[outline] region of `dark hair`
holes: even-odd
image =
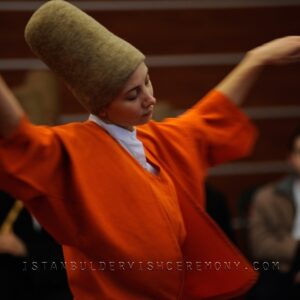
[[[290,136],[288,142],[288,152],[291,153],[294,151],[294,146],[296,139],[300,137],[300,126],[296,128]]]

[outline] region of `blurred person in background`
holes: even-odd
[[[64,261],[61,247],[54,240],[37,222],[24,207],[16,205],[17,201],[5,192],[0,191],[0,284],[0,300],[17,300],[21,299],[44,300],[71,300],[72,296],[67,281],[65,269],[59,268]],[[34,265],[41,266],[43,261],[48,264],[43,268],[35,268]],[[13,224],[8,220],[8,216],[12,217],[13,210],[14,217]],[[57,268],[50,268],[51,264],[58,266]]]
[[[25,210],[21,212],[13,230],[4,230],[4,224],[8,214],[12,208],[15,202],[14,199],[4,192],[0,192],[0,226],[1,224],[0,236],[0,299],[7,300],[28,299],[32,297],[32,293],[33,289],[31,277],[23,272],[23,261],[28,258],[28,251],[24,237],[28,238],[33,236],[34,232],[31,218],[24,214]]]
[[[300,299],[300,128],[298,128],[290,138],[288,149],[288,161],[291,171],[278,181],[270,183],[258,189],[254,195],[250,205],[249,220],[249,243],[250,253],[254,261],[258,261],[261,267],[261,272],[259,281],[249,295],[249,299]],[[263,262],[278,262],[278,268],[267,268],[265,271],[262,267]]]

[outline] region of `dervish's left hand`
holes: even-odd
[[[244,58],[240,63],[215,89],[218,90],[229,97],[235,104],[241,104],[246,97],[253,85],[255,81],[265,66],[270,65],[280,65],[298,62],[300,62],[300,36],[289,36],[287,37],[279,38],[255,48],[247,52]]]
[[[27,254],[27,249],[24,243],[16,234],[12,232],[7,232],[9,233],[1,233],[0,236],[0,253],[5,254],[10,254],[16,256],[26,256]]]
[[[251,50],[248,53],[248,55],[252,55],[257,62],[258,63],[264,65],[280,65],[298,62],[300,62],[300,36],[288,36],[282,38],[276,39]]]

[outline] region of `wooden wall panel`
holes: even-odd
[[[175,109],[185,109],[190,107],[210,90],[218,84],[222,79],[234,67],[230,66],[200,66],[198,67],[158,67],[150,68],[150,76],[153,83],[155,95],[159,101],[169,101]],[[259,79],[243,106],[248,107],[258,107],[300,105],[300,91],[299,87],[300,69],[300,65],[292,65],[294,66],[267,68]],[[74,98],[61,84],[63,109],[61,113],[80,113],[85,111],[80,106],[74,105]],[[27,71],[2,71],[4,78],[8,80],[9,85],[16,85],[22,81],[22,77]]]
[[[15,71],[11,71],[7,70],[9,71],[1,71],[1,77],[2,75],[8,85],[12,88],[17,86],[21,84],[23,82],[27,72],[31,70]]]
[[[229,73],[233,66],[199,66],[197,67],[183,67],[163,68],[165,67],[150,68],[150,76],[152,80],[157,98],[163,100],[168,100],[177,108],[188,108],[215,86]],[[300,64],[291,66],[267,68],[260,77],[257,82],[248,98],[245,102],[244,106],[257,107],[276,105],[298,105],[300,100],[299,77],[300,79]]]
[[[25,26],[29,19],[32,13],[22,12],[0,11],[0,31],[1,45],[0,56],[1,58],[14,57],[29,57],[33,56],[30,50],[25,41],[24,36],[24,30]]]
[[[94,11],[89,13],[115,33],[128,40],[147,54],[169,54],[192,53],[242,52],[271,39],[285,35],[294,35],[300,33],[300,6],[293,7],[254,8],[218,9],[169,10],[125,11]],[[0,57],[26,57],[31,55],[23,38],[24,27],[33,12],[22,12],[0,11],[0,34],[1,40]]]
[[[289,138],[296,129],[300,127],[300,117],[297,118],[268,119],[264,120],[255,120],[254,122],[258,128],[259,134],[258,140],[253,153],[250,158],[246,159],[249,161],[262,161],[285,160],[288,154],[288,150],[287,146],[288,144]]]
[[[212,186],[216,188],[221,192],[226,195],[227,201],[231,212],[233,217],[237,217],[238,213],[239,202],[241,198],[242,194],[248,191],[253,188],[266,184],[266,183],[278,180],[283,176],[283,173],[270,173],[268,174],[253,174],[247,175],[217,176],[209,177],[208,181]]]

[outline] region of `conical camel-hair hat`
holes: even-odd
[[[74,95],[89,112],[97,114],[101,108],[108,104],[123,86],[137,67],[146,57],[132,45],[112,33],[94,19],[73,5],[63,0],[53,0],[47,2],[38,9],[31,17],[25,29],[25,39],[34,53],[43,61],[56,73],[61,76]]]

